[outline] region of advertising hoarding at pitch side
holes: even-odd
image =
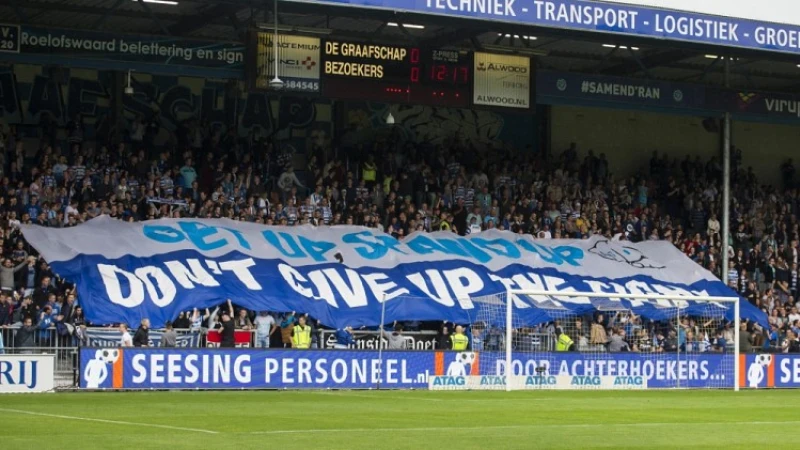
[[[426,389],[432,381],[438,387],[466,386],[468,376],[480,376],[479,385],[502,386],[505,373],[505,354],[495,352],[407,351],[317,350],[187,349],[133,348],[119,349],[82,348],[80,358],[81,387],[91,389],[333,389]],[[684,354],[664,353],[654,359],[653,354],[628,352],[597,355],[571,352],[516,355],[512,361],[513,374],[522,377],[524,388],[564,387],[557,377],[565,377],[569,385],[584,388],[604,388],[625,389],[686,387],[693,388],[734,388],[734,355],[715,353]],[[800,358],[794,359],[749,355],[745,365],[749,375],[745,379],[748,386],[800,386]]]
[[[54,355],[0,355],[0,393],[39,393],[53,391],[54,387],[54,376],[55,372]]]

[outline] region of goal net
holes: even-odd
[[[479,362],[478,371],[473,370],[463,381],[449,383],[451,389],[511,390],[526,389],[641,389],[664,388],[732,388],[738,390],[738,306],[734,298],[649,295],[626,297],[622,294],[570,293],[510,291],[506,293],[470,299],[475,308],[471,309],[469,328],[472,355],[461,358]],[[447,388],[448,383],[440,383],[439,389]]]

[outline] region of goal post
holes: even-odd
[[[514,306],[516,297],[523,296],[530,300],[522,302],[526,305],[537,305],[537,297],[552,305],[559,304],[564,299],[588,299],[597,312],[608,311],[622,311],[629,309],[620,300],[639,302],[645,301],[656,308],[674,311],[677,333],[681,332],[681,309],[688,309],[689,302],[712,307],[705,316],[701,314],[698,318],[725,323],[727,311],[732,307],[733,311],[732,329],[733,335],[732,351],[733,355],[733,390],[739,392],[740,380],[740,356],[739,348],[740,326],[740,306],[738,297],[708,296],[691,296],[652,294],[633,294],[582,292],[571,292],[540,290],[522,290],[508,289],[505,294],[506,342],[511,342],[514,331]],[[513,376],[513,345],[505,345],[505,364],[507,377]],[[506,383],[506,390],[511,391],[516,387],[509,379]],[[708,333],[707,329],[701,325],[698,330]],[[677,376],[676,387],[680,387],[680,376]],[[680,344],[676,354],[680,357]],[[726,352],[729,348],[722,348],[721,352]],[[554,311],[564,311],[556,307]],[[684,344],[684,352],[689,354]],[[710,351],[707,346],[703,351]],[[690,317],[687,311],[686,318]],[[688,382],[685,387],[690,387]]]
[[[470,325],[474,354],[467,357],[479,359],[479,370],[473,370],[453,389],[503,390],[540,389],[619,389],[686,388],[739,389],[741,376],[739,351],[740,321],[738,297],[582,292],[511,289],[504,293],[471,299]]]

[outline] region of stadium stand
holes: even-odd
[[[37,329],[52,328],[65,339],[86,324],[71,285],[57,277],[24,240],[17,227],[21,222],[53,227],[72,227],[103,214],[128,222],[170,217],[227,218],[279,226],[353,224],[382,229],[399,239],[417,231],[445,230],[463,235],[493,228],[530,234],[540,239],[583,238],[596,234],[633,241],[668,240],[697,262],[719,276],[727,270],[731,287],[769,315],[772,329],[759,334],[756,345],[787,351],[797,351],[800,319],[795,303],[798,297],[798,210],[800,202],[792,160],[781,164],[781,186],[761,185],[751,170],[741,166],[741,150],[732,153],[731,267],[720,267],[720,161],[688,157],[679,161],[653,153],[648,168],[636,177],[619,180],[605,154],[584,153],[575,145],[548,158],[530,151],[467,148],[455,142],[439,146],[381,143],[350,148],[317,147],[307,155],[294,155],[263,140],[242,139],[192,120],[184,121],[171,140],[176,150],[156,148],[153,137],[162,131],[157,117],[133,122],[123,142],[106,145],[84,142],[80,116],[68,124],[62,135],[49,131],[35,150],[10,127],[0,129],[2,181],[0,200],[2,258],[0,308],[0,326],[19,326],[29,317]],[[256,315],[244,312],[239,318],[245,328]],[[193,321],[207,320],[207,315],[194,314]],[[190,323],[188,312],[178,323]]]

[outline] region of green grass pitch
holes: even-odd
[[[610,391],[440,392],[418,391],[277,391],[73,393],[0,396],[0,449],[108,449],[112,448],[179,449],[269,448],[336,449],[512,449],[662,448],[741,449],[784,447],[800,430],[800,418],[792,411],[800,402],[800,391]]]

